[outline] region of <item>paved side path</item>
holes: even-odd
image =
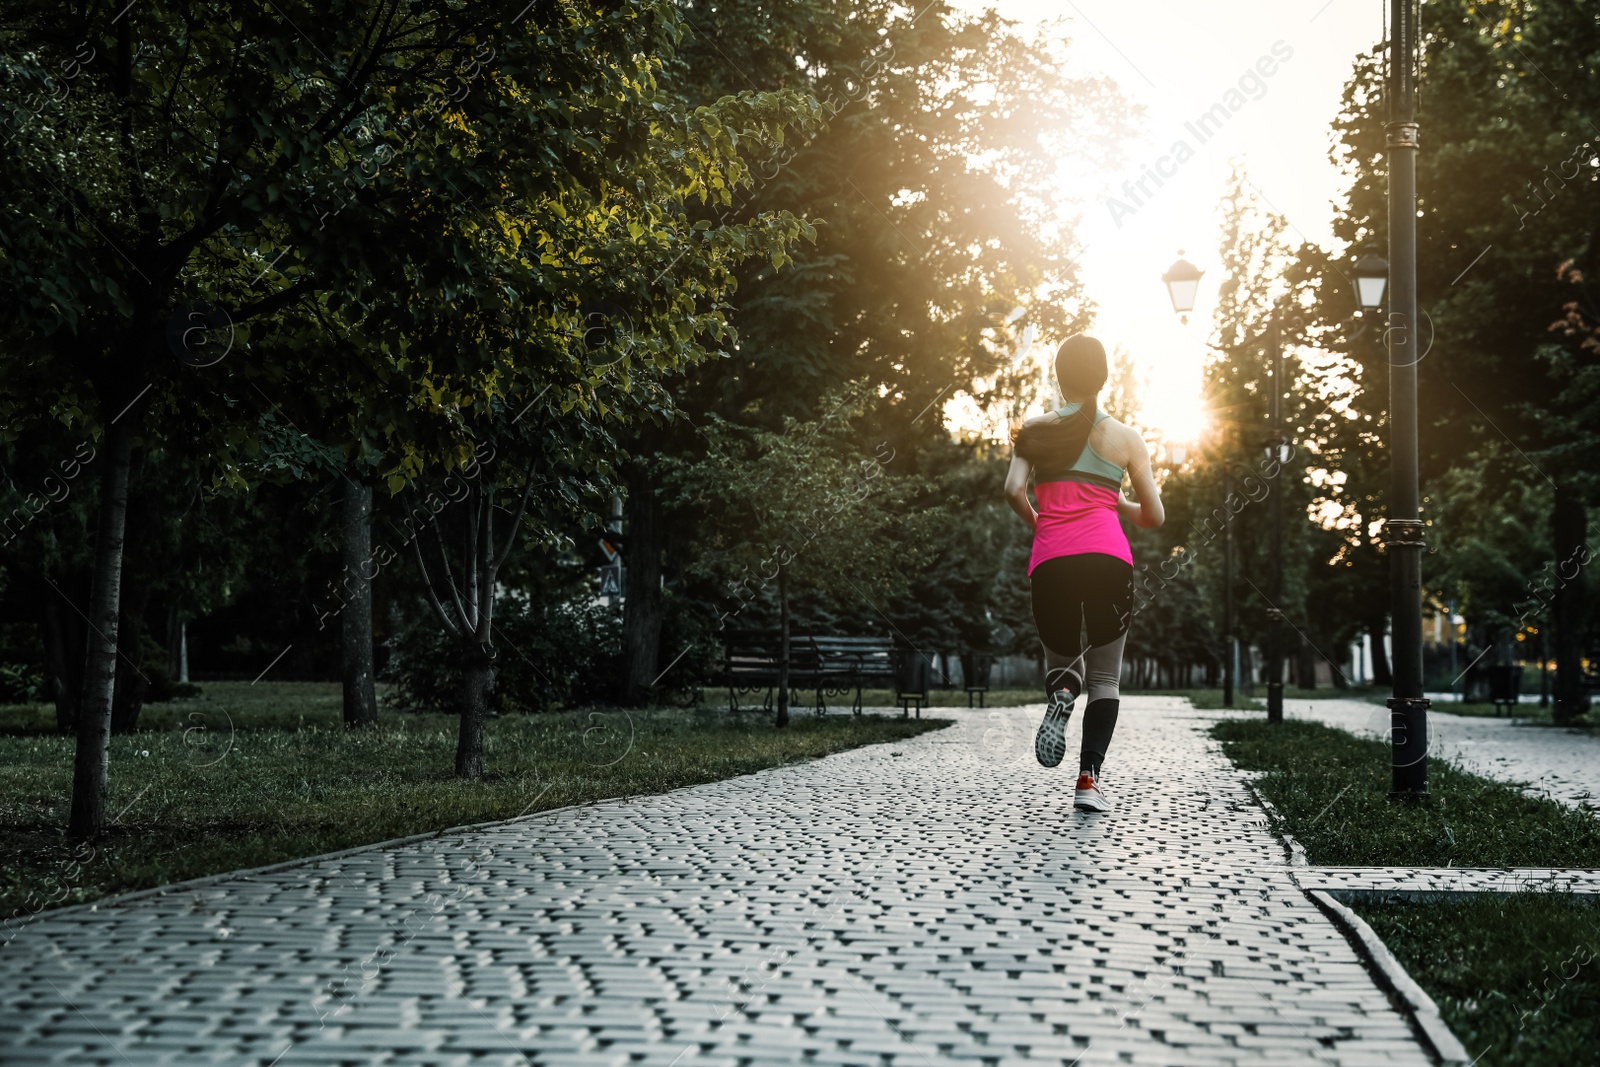
[[[1496,893],[1545,892],[1600,895],[1600,870],[1587,869],[1515,868],[1491,869],[1480,868],[1376,867],[1300,867],[1295,873],[1295,881],[1305,889],[1318,889],[1335,893],[1404,894]]]
[[[805,1064],[877,1067],[942,1064],[1427,1064],[1423,1050],[1339,933],[1292,883],[1284,852],[1236,774],[1202,733],[1212,718],[1168,699],[1128,699],[1115,745],[1112,816],[1072,813],[1069,770],[1042,771],[1032,760],[1031,729],[1043,708],[952,712],[957,728],[679,792],[556,812],[460,837],[375,851],[32,922],[0,954],[0,1062],[95,1064],[409,1064],[602,1065]]]
[[[1454,760],[1481,775],[1521,786],[1525,792],[1590,810],[1600,809],[1600,735],[1544,726],[1519,725],[1510,718],[1501,719],[1448,714],[1448,704],[1438,704],[1429,713],[1432,753]],[[1369,736],[1387,737],[1389,713],[1384,705],[1351,700],[1285,700],[1285,717],[1312,719]]]

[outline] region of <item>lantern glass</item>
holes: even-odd
[[[1382,304],[1388,278],[1381,275],[1374,277],[1358,277],[1356,281],[1359,305],[1366,310],[1373,310],[1379,308]]]
[[[1180,257],[1162,277],[1162,281],[1166,284],[1174,311],[1181,315],[1185,315],[1193,310],[1197,298],[1199,281],[1203,277],[1203,272],[1183,258],[1180,250]]]
[[[1388,281],[1389,265],[1386,259],[1369,249],[1356,260],[1354,268],[1358,302],[1363,310],[1375,310],[1381,306]]]

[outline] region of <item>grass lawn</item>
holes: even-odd
[[[1386,742],[1362,738],[1316,722],[1293,720],[1274,725],[1260,719],[1217,722],[1212,731],[1231,760],[1243,770],[1265,772],[1255,785],[1283,816],[1284,829],[1300,841],[1313,865],[1509,867],[1519,866],[1600,867],[1600,821],[1553,801],[1526,797],[1511,787],[1474,775],[1438,758],[1429,761],[1430,804],[1415,807],[1389,802],[1390,750]]]
[[[109,833],[92,848],[75,850],[64,841],[74,741],[52,734],[53,709],[44,706],[0,707],[0,915],[9,916],[222,871],[250,867],[423,832],[612,797],[652,794],[814,758],[871,743],[901,740],[949,724],[944,719],[800,714],[781,732],[760,712],[731,715],[723,710],[580,711],[497,718],[486,724],[487,777],[470,783],[452,776],[456,731],[453,717],[383,712],[375,730],[348,732],[339,724],[339,685],[312,683],[206,683],[202,697],[146,708],[138,734],[112,738],[110,753]]]
[[[1430,711],[1474,717],[1516,719],[1522,725],[1554,727],[1552,706],[1541,707],[1536,703],[1521,703],[1509,709],[1498,709],[1492,704],[1441,702],[1433,702]],[[1581,716],[1559,728],[1593,731],[1598,725],[1592,716]]]
[[[1030,704],[1042,704],[1045,698],[1041,689],[992,689],[985,696],[985,707],[1012,707]],[[968,707],[967,693],[960,689],[947,690],[930,688],[928,696],[928,707]],[[862,696],[864,707],[897,708],[894,691],[882,689],[863,689]],[[854,703],[854,690],[844,695],[831,695],[827,697],[829,714],[849,713]],[[708,687],[701,698],[708,705],[726,707],[726,689],[719,691],[713,687]],[[761,693],[739,696],[742,707],[753,701],[758,708],[764,698]],[[814,693],[798,691],[795,695],[805,701],[804,708],[809,710],[814,702]],[[971,706],[977,707],[976,696]]]
[[[1140,690],[1136,689],[1122,689],[1122,695],[1131,696],[1179,697],[1189,700],[1194,708],[1206,710],[1259,710],[1264,706],[1246,694],[1241,687],[1235,687],[1233,704],[1224,704],[1222,690],[1218,688]]]
[[[1572,897],[1531,893],[1474,897],[1470,902],[1368,903],[1353,906],[1437,1004],[1447,1024],[1481,1066],[1554,1067],[1595,1063],[1600,1055],[1600,908]]]

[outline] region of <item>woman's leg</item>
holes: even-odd
[[[1053,768],[1060,765],[1066,753],[1065,728],[1075,701],[1083,686],[1084,669],[1081,657],[1081,634],[1083,611],[1081,584],[1076,579],[1071,556],[1045,560],[1034,569],[1032,576],[1032,603],[1036,624],[1046,651],[1046,709],[1035,738],[1035,756],[1042,767]]]
[[[1045,560],[1036,567],[1031,577],[1032,611],[1045,652],[1046,700],[1059,691],[1067,689],[1073,701],[1083,691],[1085,672],[1082,638],[1084,612],[1083,587],[1075,561],[1082,557],[1067,556]]]
[[[1084,716],[1079,772],[1098,776],[1116,725],[1120,704],[1120,674],[1132,604],[1132,567],[1125,562],[1110,555],[1079,556],[1084,562],[1084,612],[1089,646],[1084,653],[1083,679],[1088,701]]]

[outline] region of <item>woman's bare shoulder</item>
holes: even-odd
[[[1098,427],[1103,433],[1103,440],[1107,446],[1118,454],[1116,458],[1127,466],[1128,461],[1142,449],[1148,453],[1148,448],[1139,430],[1108,415]]]
[[[1135,428],[1111,416],[1103,420],[1102,424],[1109,432],[1122,440],[1131,443],[1144,441],[1141,432]]]

